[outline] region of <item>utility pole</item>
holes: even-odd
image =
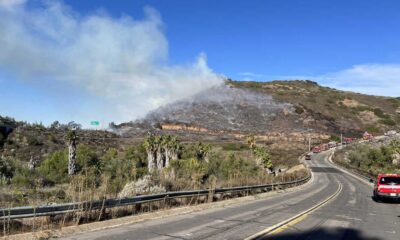
[[[309,147],[309,153],[311,150],[311,136],[312,135],[308,134],[308,147],[309,145],[308,149]]]
[[[343,134],[341,132],[341,145],[343,145]]]

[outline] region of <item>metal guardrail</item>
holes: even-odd
[[[3,209],[0,209],[0,220],[15,219],[30,218],[44,216],[52,216],[75,212],[89,211],[124,206],[132,205],[178,198],[203,196],[211,194],[232,193],[244,191],[249,191],[257,189],[260,189],[265,192],[271,191],[277,188],[288,188],[288,187],[301,185],[307,182],[311,177],[310,173],[309,176],[299,180],[281,183],[276,183],[263,185],[245,186],[228,188],[210,189],[187,191],[168,192],[157,194],[136,196],[129,198],[120,198],[71,203],[53,205],[34,207],[19,207]]]

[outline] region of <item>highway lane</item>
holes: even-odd
[[[324,239],[341,239],[358,240],[356,239],[396,240],[400,240],[400,204],[392,203],[378,203],[372,200],[372,187],[342,172],[336,172],[328,162],[325,155],[317,155],[313,161],[318,162],[332,170],[337,178],[343,185],[343,189],[339,196],[329,204],[310,214],[303,220],[297,224],[291,226],[274,235],[261,238],[265,239],[284,240],[288,239],[292,240],[299,239],[317,240]]]
[[[253,234],[291,217],[317,204],[333,194],[338,190],[339,183],[344,181],[340,173],[334,169],[328,166],[326,162],[318,157],[308,162],[314,173],[312,181],[305,186],[298,190],[285,193],[281,193],[267,198],[215,209],[211,209],[193,213],[167,217],[125,226],[71,236],[63,239],[243,239]],[[325,153],[320,156],[328,156]]]

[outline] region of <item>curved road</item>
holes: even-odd
[[[150,239],[156,240],[171,239],[243,239],[296,215],[316,205],[334,194],[341,186],[342,190],[336,197],[320,208],[302,218],[295,224],[279,229],[272,235],[262,237],[262,239],[272,239],[276,240],[291,239],[313,239],[317,240],[330,239],[347,239],[351,240],[364,239],[387,239],[400,240],[400,204],[376,203],[371,198],[372,188],[366,184],[338,170],[327,161],[329,152],[313,156],[312,160],[307,162],[313,173],[313,179],[299,190],[282,193],[266,198],[244,203],[237,204],[224,207],[148,221],[135,224],[67,237],[66,239]]]

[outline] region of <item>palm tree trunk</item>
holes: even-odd
[[[69,152],[68,170],[68,174],[70,175],[74,175],[76,171],[76,143],[75,138],[71,138],[73,139],[70,139],[68,148]]]

